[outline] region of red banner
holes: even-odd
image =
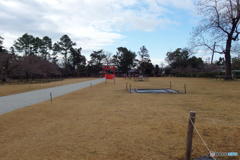
[[[103,66],[103,70],[104,76],[106,79],[114,79],[115,77],[115,73],[116,67],[114,66]]]
[[[105,74],[105,78],[108,79],[114,79],[115,78],[115,74]]]

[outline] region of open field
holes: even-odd
[[[64,85],[69,84],[76,83],[93,79],[95,78],[70,78],[68,79],[67,79],[56,81],[40,83],[30,83],[8,84],[0,84],[0,96],[5,96],[18,93],[40,89],[47,88]]]
[[[189,111],[193,110],[197,112],[196,119],[196,126],[211,150],[221,152],[233,151],[240,152],[240,106],[240,81],[235,81],[231,82],[217,81],[213,79],[173,78],[152,78],[144,82],[135,82],[131,80],[117,79],[115,86],[111,81],[88,88],[54,99],[52,105],[50,102],[46,102],[10,112],[0,116],[0,159],[3,160],[117,160],[166,160],[164,159],[178,160],[183,159],[185,150],[185,145],[187,122]],[[187,86],[188,94],[131,94],[127,92],[125,88],[126,82],[131,83],[133,87],[142,88],[167,88],[171,79],[173,89],[183,90],[184,82]],[[196,134],[193,140],[193,157],[196,157],[207,154],[207,151]]]

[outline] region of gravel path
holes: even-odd
[[[1,114],[12,111],[16,109],[28,106],[42,102],[50,99],[50,93],[52,93],[52,98],[64,95],[80,89],[84,88],[100,83],[104,81],[104,79],[95,79],[97,80],[92,80],[78,83],[65,85],[61,86],[54,87],[45,89],[36,90],[7,96],[0,97],[0,114]]]

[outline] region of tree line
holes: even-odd
[[[150,76],[180,76],[203,77],[214,77],[224,70],[225,64],[225,59],[221,58],[213,63],[204,62],[202,58],[194,56],[191,53],[189,49],[183,49],[179,48],[174,51],[168,52],[166,54],[166,61],[169,65],[162,64],[153,65],[151,61],[148,49],[144,45],[136,52],[134,52],[125,47],[118,47],[115,54],[110,53],[101,49],[101,50],[92,51],[89,61],[82,53],[82,48],[77,48],[75,44],[68,35],[63,35],[57,42],[53,43],[52,39],[47,36],[41,37],[35,37],[26,33],[17,39],[8,51],[3,45],[4,38],[0,37],[0,75],[1,81],[6,81],[9,79],[22,79],[31,80],[33,79],[71,77],[98,77],[102,75],[102,67],[105,65],[113,65],[117,67],[117,75],[120,76],[128,75],[135,76],[139,75]],[[240,58],[236,57],[232,59],[232,68],[236,70],[240,69]]]
[[[39,78],[56,78],[63,77],[96,76],[101,76],[101,73],[103,65],[115,65],[117,68],[117,73],[119,76],[128,74],[130,70],[135,68],[135,72],[151,76],[154,76],[154,69],[158,69],[159,67],[152,64],[147,48],[143,45],[137,53],[134,52],[125,47],[118,47],[116,53],[114,55],[101,49],[101,50],[92,51],[89,62],[82,53],[82,48],[76,48],[77,44],[67,35],[63,35],[57,42],[53,43],[52,39],[48,36],[40,37],[35,37],[31,34],[24,34],[16,40],[10,49],[6,49],[3,45],[3,37],[0,38],[0,76],[2,81],[6,81],[10,78],[19,79],[27,79],[27,80]],[[139,59],[136,59],[138,55]]]
[[[193,55],[189,49],[185,48],[186,49],[179,48],[174,51],[170,52],[167,52],[166,57],[166,61],[167,61],[169,65],[165,67],[164,68],[164,74],[167,75],[175,76],[188,77],[210,77],[214,78],[217,76],[222,75],[222,77],[225,73],[224,74],[225,64],[225,59],[221,57],[217,60],[212,62],[204,61],[201,57],[197,57]],[[232,69],[235,70],[240,70],[240,59],[239,57],[235,57],[233,58],[232,59]]]

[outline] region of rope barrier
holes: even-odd
[[[198,113],[209,113],[220,114],[225,115],[227,113],[223,113],[219,111],[220,112],[216,111],[195,111]],[[235,111],[232,113],[239,114],[240,112]]]
[[[204,140],[200,134],[198,130],[190,118],[190,121],[194,128],[196,132],[200,138],[206,149],[207,149],[210,155],[211,152],[207,144]]]
[[[201,135],[199,131],[191,119],[189,119],[192,125],[198,136],[199,136],[201,141],[208,152],[210,157],[214,159],[212,160],[216,160],[216,158],[214,158],[215,156],[214,152],[211,151],[208,145]],[[209,118],[203,118],[201,119],[212,120],[216,124],[219,122],[216,122],[221,120],[216,120]],[[233,124],[232,122],[231,124]]]
[[[228,124],[225,125],[229,126],[234,127],[240,127],[238,126],[237,126],[240,122],[230,122],[223,120],[216,119],[210,118],[197,118],[200,120],[204,120],[211,121],[216,124],[218,124],[218,122],[220,123],[224,122]]]

